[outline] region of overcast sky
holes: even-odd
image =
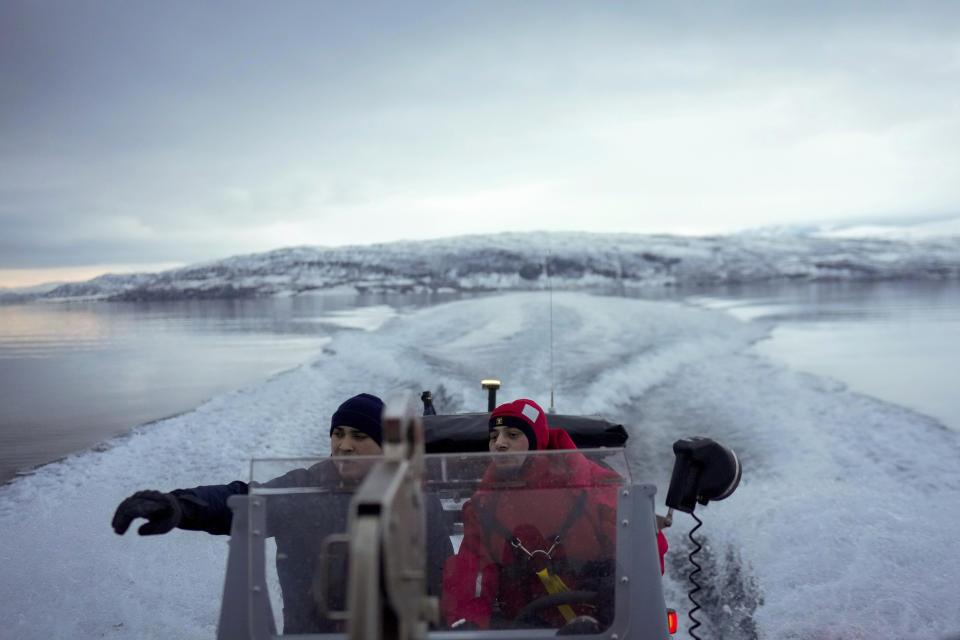
[[[2,0],[0,9],[0,287],[85,277],[107,270],[142,270],[294,245],[341,245],[508,230],[566,230],[713,233],[763,226],[824,221],[933,218],[960,214],[960,2],[685,3],[594,2],[131,2]]]

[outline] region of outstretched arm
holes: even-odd
[[[212,534],[229,535],[232,522],[232,512],[227,505],[227,499],[232,495],[248,493],[247,483],[236,481],[225,485],[202,486],[189,489],[179,489],[166,493],[154,490],[138,491],[120,503],[113,517],[112,526],[117,534],[123,535],[135,518],[144,518],[148,521],[137,530],[140,535],[154,535],[167,533],[174,528],[204,531]]]

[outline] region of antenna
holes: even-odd
[[[481,383],[482,388],[488,390],[488,412],[492,412],[496,407],[496,400],[497,390],[501,385],[500,380],[490,379],[483,379]]]
[[[549,237],[547,237],[547,258],[545,265],[549,294],[549,334],[550,388],[550,405],[547,413],[555,413],[554,398],[554,340],[553,331],[554,327],[553,316],[553,295],[552,282],[550,274],[550,264],[552,257],[550,246]]]

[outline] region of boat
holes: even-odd
[[[498,495],[526,495],[532,504],[543,504],[584,490],[583,485],[552,484],[549,489],[508,482],[490,485],[488,470],[513,454],[488,452],[488,412],[437,415],[426,391],[420,407],[411,394],[387,400],[383,422],[383,456],[317,459],[264,459],[251,461],[250,494],[230,497],[229,505],[234,512],[217,639],[344,638],[351,640],[532,640],[566,634],[609,640],[665,640],[678,630],[677,613],[665,602],[657,540],[658,529],[668,525],[674,508],[692,514],[696,505],[727,498],[740,482],[741,468],[735,453],[707,438],[687,438],[674,443],[675,463],[667,496],[668,516],[655,514],[656,486],[632,479],[626,455],[627,429],[597,417],[549,414],[549,426],[564,428],[578,446],[578,450],[522,452],[522,463],[569,464],[563,457],[577,456],[577,464],[591,464],[616,473],[603,473],[594,488],[615,495],[615,509],[607,512],[609,530],[617,532],[603,566],[607,567],[591,587],[567,589],[563,583],[529,604],[513,620],[501,620],[487,628],[459,627],[441,619],[437,597],[429,595],[425,568],[427,529],[425,502],[437,499],[443,506],[443,519],[428,526],[444,526],[456,548],[464,536],[462,506],[480,488]],[[323,632],[291,635],[282,631],[282,597],[273,565],[289,559],[273,556],[268,537],[294,534],[296,522],[332,494],[349,506],[342,531],[316,543],[319,551],[311,592],[316,604],[315,614],[331,622]],[[323,464],[348,464],[364,473],[362,481],[348,488],[340,484],[264,488],[263,483],[288,471]],[[546,608],[562,610],[604,610],[595,617],[578,615],[559,628],[536,623],[536,611]],[[285,521],[276,505],[293,500],[299,505]],[[332,569],[338,557],[348,559],[339,573]],[[497,389],[485,383],[493,409]],[[330,594],[339,591],[346,596],[338,602]]]

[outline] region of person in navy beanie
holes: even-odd
[[[361,392],[341,403],[330,419],[330,457],[307,468],[299,468],[257,486],[272,489],[296,489],[272,497],[267,514],[267,535],[275,537],[277,552],[277,572],[283,596],[283,634],[343,632],[343,621],[329,619],[319,614],[311,593],[322,541],[330,535],[348,533],[350,502],[354,491],[371,466],[368,461],[346,461],[342,456],[372,456],[382,454],[382,418],[384,403],[378,396]],[[226,505],[229,496],[249,493],[250,485],[239,480],[224,485],[211,485],[170,491],[138,491],[120,503],[111,522],[116,533],[122,535],[134,519],[141,517],[147,520],[137,531],[142,535],[164,534],[175,528],[202,531],[212,534],[230,535],[234,512]],[[427,526],[427,584],[430,595],[439,595],[444,563],[453,552],[451,540],[443,523],[443,508],[435,494],[425,498]],[[326,568],[334,576],[328,583],[344,585],[346,581],[346,565],[342,558]],[[345,591],[327,593],[328,604],[334,610],[346,609]],[[320,493],[295,491],[307,487],[326,489]]]
[[[369,453],[382,453],[382,418],[384,403],[379,397],[366,393],[362,393],[348,399],[341,404],[331,417],[330,432],[331,440],[331,455],[337,455],[334,441],[338,439],[337,429],[363,433],[377,444],[377,450]],[[343,439],[344,434],[338,436]]]

